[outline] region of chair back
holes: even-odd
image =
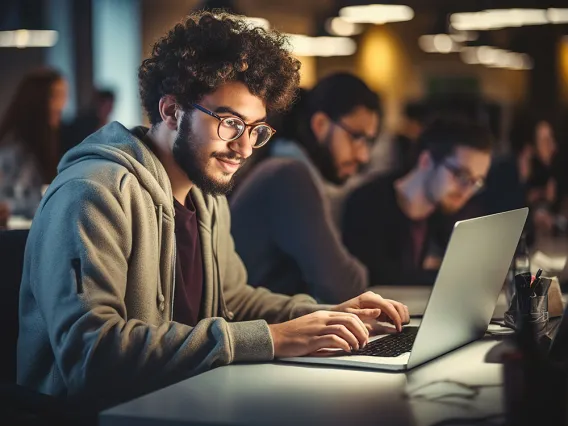
[[[2,349],[0,353],[0,383],[16,383],[17,340],[19,329],[18,309],[19,305],[19,293],[22,276],[25,247],[29,230],[9,230],[0,232],[0,340]]]

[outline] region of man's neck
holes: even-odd
[[[193,185],[193,184],[174,159],[172,152],[167,140],[159,129],[151,129],[146,135],[146,139],[151,145],[154,152],[164,167],[171,183],[173,196],[180,204],[185,205],[185,201]]]
[[[410,220],[417,221],[426,219],[435,211],[435,204],[431,202],[427,193],[425,181],[426,177],[422,171],[418,170],[414,170],[403,177],[395,181],[394,185],[397,203],[402,211]]]

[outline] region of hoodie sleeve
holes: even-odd
[[[134,389],[138,392],[145,392],[215,367],[238,361],[264,361],[273,359],[272,342],[267,324],[263,320],[229,324],[222,318],[211,318],[199,322],[195,328],[174,322],[167,322],[157,325],[129,318],[124,301],[129,297],[139,297],[131,286],[127,294],[127,286],[135,285],[129,277],[129,253],[133,250],[134,228],[128,216],[131,212],[118,200],[128,198],[119,196],[105,186],[88,180],[73,180],[64,184],[46,200],[34,226],[36,232],[31,241],[31,279],[33,296],[45,321],[56,364],[71,395],[86,395],[103,390],[104,397],[110,400]]]
[[[295,261],[302,272],[303,279],[310,287],[310,293],[320,302],[338,304],[357,296],[366,291],[368,286],[368,276],[366,268],[353,256],[348,251],[342,243],[339,232],[328,209],[322,195],[315,182],[311,172],[306,165],[298,161],[294,161],[281,168],[273,178],[273,184],[265,198],[269,204],[271,233],[278,247]]]

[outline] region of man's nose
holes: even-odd
[[[355,150],[356,160],[361,164],[365,164],[369,162],[370,158],[370,152],[369,147],[367,143],[362,143],[357,146]]]
[[[229,143],[229,148],[238,154],[241,158],[245,159],[251,156],[253,149],[249,134],[249,132],[245,130],[245,132],[238,138],[234,140]]]

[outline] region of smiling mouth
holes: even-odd
[[[236,162],[224,159],[222,159],[218,158],[218,160],[233,166],[240,166],[241,163],[240,162]]]
[[[242,163],[238,161],[233,161],[216,157],[216,159],[221,167],[225,172],[229,173],[233,173],[237,171],[240,167]]]

